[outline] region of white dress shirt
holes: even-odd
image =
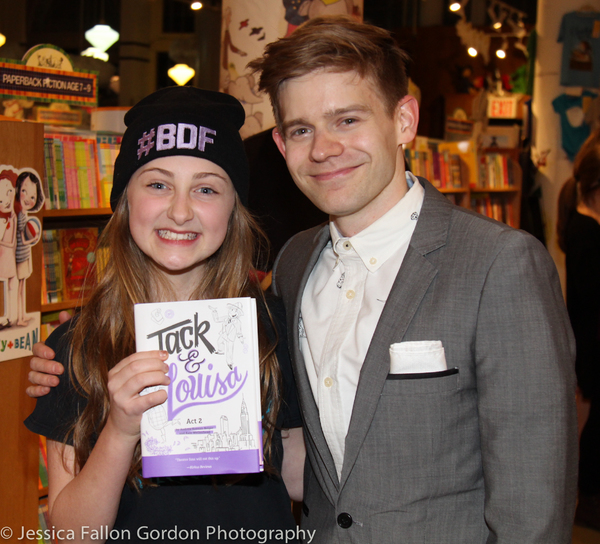
[[[383,308],[408,248],[423,203],[424,189],[411,173],[407,172],[406,176],[410,189],[398,203],[384,215],[361,232],[349,238],[342,237],[333,222],[329,224],[332,239],[323,250],[308,280],[302,299],[300,326],[301,347],[313,393],[319,410],[321,424],[340,478],[343,463],[345,443],[361,368]]]

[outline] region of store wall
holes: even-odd
[[[561,132],[559,115],[553,109],[552,100],[570,89],[560,85],[560,66],[562,51],[562,44],[557,42],[561,21],[564,14],[582,7],[584,3],[575,4],[570,0],[538,0],[537,30],[538,36],[533,99],[532,101],[533,121],[532,156],[535,161],[549,150],[545,166],[540,166],[536,182],[542,187],[542,203],[545,221],[547,247],[555,261],[564,287],[565,272],[564,255],[558,247],[556,238],[557,204],[560,188],[572,173],[572,163],[561,146]],[[600,0],[585,1],[585,4],[600,12]]]
[[[235,96],[243,105],[246,112],[246,122],[241,131],[242,137],[247,138],[275,125],[271,107],[267,97],[258,92],[256,78],[245,68],[248,62],[262,55],[265,45],[289,34],[302,22],[321,15],[351,15],[362,21],[363,16],[363,0],[331,0],[325,3],[313,1],[299,2],[287,0],[223,0],[222,15],[219,90]]]

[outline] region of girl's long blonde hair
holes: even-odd
[[[125,192],[122,196],[111,218],[99,239],[99,248],[107,248],[110,255],[103,270],[97,270],[97,283],[88,303],[84,306],[73,330],[70,355],[72,380],[88,402],[71,429],[77,471],[84,466],[91,452],[97,437],[106,423],[109,411],[108,372],[118,362],[135,352],[134,316],[133,305],[139,303],[156,302],[156,291],[175,296],[167,280],[159,271],[155,263],[138,248],[131,235],[129,227],[129,211]],[[264,237],[253,218],[240,202],[237,194],[224,243],[205,263],[204,271],[189,300],[237,297],[253,297],[268,311],[262,290],[253,273],[256,254]],[[268,463],[271,451],[271,442],[280,405],[280,372],[275,353],[275,342],[269,341],[260,320],[258,320],[261,382],[261,400],[263,419],[265,457]],[[141,448],[138,442],[127,480],[134,487],[141,476]]]

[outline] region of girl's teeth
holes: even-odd
[[[169,240],[192,240],[197,237],[197,233],[179,233],[173,232],[169,230],[159,230],[158,233],[161,238]]]

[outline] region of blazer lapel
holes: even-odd
[[[437,274],[437,269],[424,255],[444,245],[452,209],[450,202],[426,181],[418,178],[425,189],[425,196],[419,219],[408,250],[393,285],[377,325],[361,370],[348,432],[346,437],[344,461],[341,477],[340,488],[344,485],[355,463],[361,446],[367,434],[378,405],[379,399],[389,371],[389,348],[390,344],[401,340],[431,283]]]
[[[301,312],[302,296],[310,275],[323,249],[330,239],[329,226],[325,225],[314,237],[314,242],[307,254],[308,258],[298,263],[298,270],[303,271],[301,276],[297,276],[299,283],[293,286],[294,292],[298,293],[294,305],[289,338],[292,351],[292,359],[295,371],[296,382],[304,418],[306,439],[313,444],[310,449],[320,461],[313,464],[314,473],[320,473],[319,481],[324,485],[324,490],[333,504],[338,491],[339,483],[334,461],[326,441],[320,422],[319,412],[309,380],[304,359],[301,351],[298,325]]]

